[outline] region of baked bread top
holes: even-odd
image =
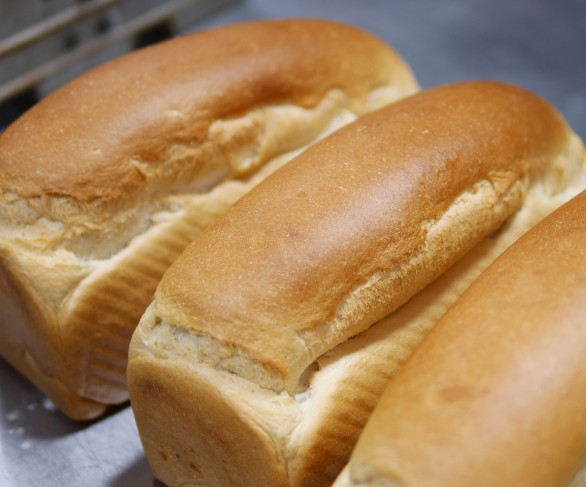
[[[315,106],[333,89],[347,97],[351,110],[361,114],[377,95],[377,88],[415,85],[410,70],[392,50],[376,37],[353,27],[333,22],[295,19],[291,20],[257,21],[227,26],[178,38],[145,48],[107,63],[81,76],[40,102],[9,127],[0,138],[0,222],[18,233],[20,227],[46,221],[38,241],[50,239],[53,231],[59,240],[75,240],[87,234],[90,241],[98,231],[114,239],[117,233],[125,234],[118,248],[144,225],[141,219],[144,207],[150,203],[154,194],[187,191],[206,191],[223,178],[244,176],[275,155],[275,151],[291,150],[310,142],[299,135],[281,145],[263,146],[265,126],[262,117],[238,119],[259,108],[280,105],[306,108]],[[99,249],[83,250],[83,242],[69,247],[90,255],[100,254]],[[63,224],[69,230],[55,231]],[[91,241],[89,247],[100,246]]]
[[[549,104],[525,90],[496,82],[469,82],[427,90],[365,116],[313,146],[241,199],[222,219],[202,233],[166,273],[157,290],[154,306],[160,325],[160,336],[154,339],[161,353],[189,353],[190,360],[201,361],[234,372],[270,389],[294,391],[305,368],[320,355],[364,329],[393,310],[443,271],[479,240],[497,228],[521,203],[526,186],[545,173],[559,177],[564,171],[561,161],[571,134],[566,123]],[[545,171],[546,166],[560,164],[559,170]]]

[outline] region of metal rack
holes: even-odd
[[[40,98],[79,74],[98,64],[145,44],[172,36],[194,26],[199,18],[214,9],[230,2],[230,0],[5,0],[0,3],[0,103],[32,90],[34,98]]]

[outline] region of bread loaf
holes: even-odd
[[[521,89],[501,83],[471,82],[431,89],[364,116],[317,143],[261,183],[202,233],[181,255],[162,278],[152,303],[132,337],[128,374],[131,401],[145,450],[154,474],[168,485],[243,486],[330,486],[346,461],[361,429],[395,368],[402,362],[441,313],[485,266],[521,233],[584,186],[584,147],[556,111],[541,99]],[[478,251],[461,258],[479,242]],[[391,312],[389,318],[370,326]]]
[[[353,27],[331,22],[308,20],[276,20],[237,24],[174,39],[127,55],[87,73],[45,99],[9,127],[0,139],[0,353],[39,387],[71,418],[88,419],[101,414],[109,404],[120,403],[128,398],[125,375],[129,338],[151,298],[159,278],[184,247],[205,227],[245,192],[307,145],[357,116],[417,90],[415,81],[407,65],[382,41]]]
[[[586,250],[586,193],[582,193],[521,238],[490,266],[449,310],[389,385],[368,423],[349,464],[336,486],[449,487],[561,487],[586,485],[578,473],[586,464]]]

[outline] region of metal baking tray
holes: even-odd
[[[274,2],[270,0],[249,0],[233,4],[193,26],[193,30],[244,20],[267,17],[308,16],[334,19],[349,22],[373,32],[393,45],[411,65],[422,86],[427,87],[460,80],[486,78],[507,81],[531,89],[553,103],[569,121],[579,135],[586,139],[586,5],[583,0],[495,0],[488,2],[481,0],[415,0],[408,2],[397,0],[320,0],[297,0]],[[74,487],[98,487],[161,486],[153,479],[144,456],[130,407],[125,405],[114,410],[105,418],[88,424],[78,424],[68,420],[40,393],[5,362],[0,359],[0,487],[45,486]]]

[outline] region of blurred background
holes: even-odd
[[[170,37],[230,22],[269,17],[311,16],[341,20],[369,30],[392,44],[411,64],[422,86],[426,87],[464,79],[484,78],[497,79],[519,84],[547,98],[562,111],[581,135],[586,137],[586,0],[410,0],[141,0],[0,0],[0,127],[5,126],[29,106],[68,80],[95,65],[133,49]]]
[[[558,108],[582,138],[586,139],[586,0],[196,0],[0,0],[0,130],[39,100],[72,78],[100,63],[131,50],[174,36],[229,23],[253,19],[283,17],[319,17],[348,22],[365,29],[387,41],[407,60],[423,88],[466,79],[496,79],[520,85],[546,98]],[[32,386],[0,358],[0,486],[126,487],[158,485],[151,475],[143,454],[130,408],[125,404],[97,422],[81,425],[67,420]]]

